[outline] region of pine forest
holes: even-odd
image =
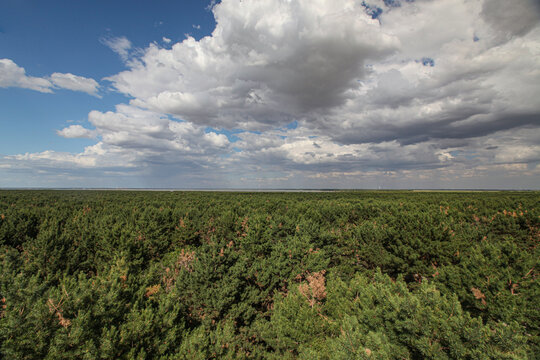
[[[540,254],[540,192],[424,192],[400,191],[243,192],[150,191],[1,190],[0,201],[0,359],[538,359],[540,355],[540,287],[538,283]]]

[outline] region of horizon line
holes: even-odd
[[[184,188],[154,187],[150,188],[138,187],[0,187],[0,191],[13,190],[47,190],[68,191],[72,190],[89,191],[178,191],[195,192],[199,191],[204,192],[335,192],[358,191],[379,191],[383,192],[390,191],[415,191],[419,192],[423,191],[460,192],[492,192],[515,191],[540,191],[540,189],[521,189],[517,188],[513,189],[505,188]]]

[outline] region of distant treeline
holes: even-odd
[[[540,287],[538,283],[540,254],[540,192],[360,192],[282,193],[95,191],[13,191],[0,191],[0,359],[516,359],[536,359],[540,353]]]

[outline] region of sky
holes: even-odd
[[[0,0],[0,188],[23,187],[230,189],[420,189],[540,189],[540,3],[536,0],[159,0],[80,0],[76,1]]]

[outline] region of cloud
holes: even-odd
[[[53,73],[49,78],[52,83],[57,87],[74,91],[79,91],[84,92],[97,97],[101,97],[98,93],[99,85],[94,79],[87,78],[71,74],[72,73]]]
[[[171,43],[172,40],[166,37],[162,37],[162,40],[163,42],[168,44]]]
[[[49,80],[42,78],[27,76],[24,68],[20,67],[11,60],[9,59],[0,59],[0,87],[4,88],[11,87],[16,87],[29,89],[45,93],[52,93],[51,89],[52,85]]]
[[[132,174],[148,179],[149,184],[220,187],[234,186],[337,187],[391,186],[398,187],[538,187],[540,171],[540,13],[534,1],[470,0],[407,1],[301,0],[225,0],[211,6],[217,25],[211,35],[195,40],[192,36],[165,48],[152,43],[137,56],[130,54],[131,44],[125,37],[101,40],[127,61],[125,70],[108,78],[114,88],[132,99],[109,112],[91,111],[87,118],[95,131],[74,125],[58,132],[62,137],[96,136],[98,143],[79,154],[38,153],[4,159],[4,164],[13,167],[29,164],[54,173],[54,163],[73,163],[73,173],[82,160],[81,168]]]
[[[104,37],[100,38],[100,42],[108,47],[120,56],[123,61],[127,61],[129,55],[129,51],[132,46],[131,42],[124,36],[119,37]]]
[[[54,89],[68,89],[68,90],[85,92],[96,97],[100,97],[98,93],[99,85],[95,80],[67,73],[53,73],[51,76],[42,78],[38,77],[27,76],[24,68],[20,67],[10,59],[0,59],[0,87],[6,88],[9,87],[16,87],[29,89],[45,93],[52,93]]]
[[[153,154],[167,154],[176,153],[176,155],[214,155],[220,150],[219,148],[227,145],[228,141],[225,135],[219,134],[209,134],[205,132],[205,128],[185,121],[175,121],[164,115],[135,107],[126,105],[118,105],[115,112],[107,112],[91,111],[88,117],[89,122],[95,127],[105,146],[111,146],[128,151],[138,151],[142,157],[145,153]]]
[[[292,118],[317,109],[322,110],[345,103],[349,89],[357,86],[357,80],[364,76],[364,62],[382,58],[398,48],[398,39],[381,31],[379,22],[365,14],[359,2],[341,0],[336,6],[324,1],[312,2],[279,2],[229,1],[222,2],[212,8],[218,24],[212,35],[198,41],[191,37],[167,50],[151,44],[139,60],[130,64],[130,69],[109,78],[117,90],[136,98],[136,105],[175,115],[198,124],[220,127],[234,127],[265,128],[290,122]]]
[[[80,125],[72,125],[70,126],[58,131],[57,130],[57,134],[63,137],[68,138],[95,138],[96,136],[96,132],[85,128]]]
[[[297,120],[312,132],[323,131],[337,141],[347,143],[396,140],[407,143],[436,138],[473,136],[532,123],[540,110],[533,98],[540,93],[538,49],[539,29],[533,2],[521,1],[509,7],[496,0],[477,2],[444,0],[391,3],[375,0],[369,3],[382,11],[375,20],[361,2],[344,0],[332,5],[326,1],[248,1],[230,0],[213,6],[217,24],[213,34],[198,41],[190,37],[167,50],[151,44],[139,59],[130,64],[130,69],[109,78],[117,90],[134,98],[133,104],[154,111],[171,114],[200,125],[263,131]],[[495,31],[493,23],[499,17],[507,15],[522,26],[514,29],[502,24]],[[500,30],[512,36],[503,43],[498,39]],[[517,118],[522,119],[512,122],[504,119]]]

